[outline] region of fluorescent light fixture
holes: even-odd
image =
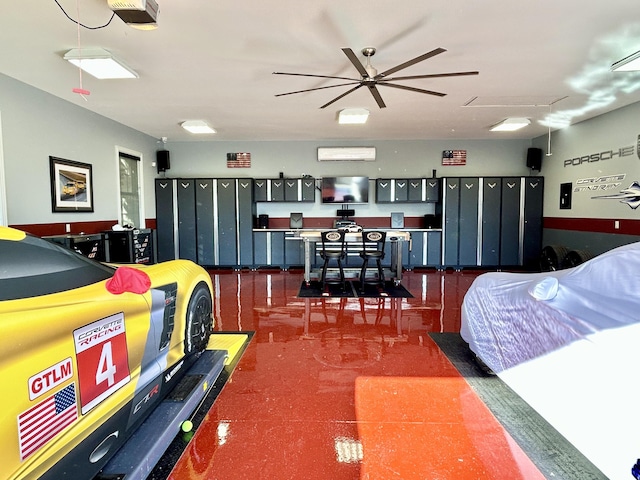
[[[527,118],[508,118],[495,125],[490,128],[491,131],[514,131],[522,128],[531,124],[530,120]]]
[[[635,53],[612,64],[611,69],[613,71],[640,71],[640,51]]]
[[[64,59],[86,72],[99,79],[138,78],[138,74],[119,61],[114,58],[110,52],[101,48],[77,48],[69,51],[64,55]]]
[[[348,109],[344,109],[339,112],[339,124],[364,124],[367,120],[370,112],[368,110],[361,108],[350,108]]]
[[[212,134],[217,132],[204,121],[200,120],[190,120],[188,121],[181,122],[181,126],[186,130],[194,134]]]

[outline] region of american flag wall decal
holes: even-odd
[[[466,150],[444,150],[442,156],[442,166],[453,166],[466,165]]]
[[[251,168],[251,154],[247,152],[241,152],[239,153],[227,153],[227,168]]]
[[[49,397],[18,416],[19,440],[21,458],[23,461],[72,423],[78,418],[78,412],[76,398],[75,384],[72,383],[55,394]]]

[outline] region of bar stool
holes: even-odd
[[[345,231],[327,231],[321,233],[322,251],[321,249],[320,256],[324,261],[322,270],[321,283],[323,291],[327,288],[329,283],[338,283],[334,281],[328,281],[326,277],[327,269],[331,260],[336,260],[339,271],[339,281],[342,285],[343,291],[345,288],[345,276],[342,262],[346,257]]]
[[[364,292],[366,276],[366,272],[369,264],[369,260],[375,260],[377,265],[378,275],[376,283],[384,288],[385,280],[381,262],[384,258],[385,254],[384,249],[386,238],[386,232],[382,231],[363,231],[362,234],[363,247],[359,254],[363,261],[360,273],[360,290]]]

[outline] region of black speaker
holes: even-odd
[[[156,152],[157,169],[158,173],[164,172],[170,168],[170,152],[167,150],[160,150]]]
[[[269,216],[265,214],[262,214],[258,216],[258,228],[262,229],[266,229],[269,228]]]
[[[293,229],[299,229],[303,228],[303,214],[301,213],[291,213],[290,216],[290,228]]]
[[[542,149],[538,148],[528,148],[527,153],[527,162],[526,164],[528,168],[539,171],[541,170],[542,156]]]

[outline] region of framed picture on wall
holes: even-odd
[[[92,174],[92,165],[73,161],[50,156],[50,175],[52,206],[52,212],[94,212],[93,199]]]

